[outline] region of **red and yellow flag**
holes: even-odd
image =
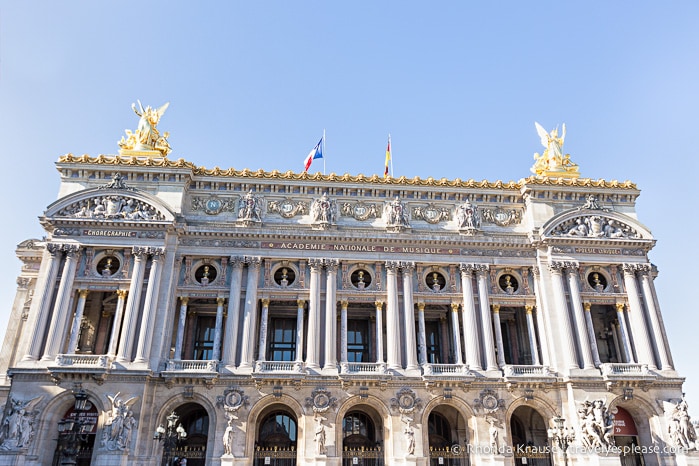
[[[386,150],[385,163],[384,178],[388,177],[389,175],[389,164],[391,160],[391,142],[390,133],[388,137],[388,142]]]

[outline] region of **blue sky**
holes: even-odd
[[[180,158],[208,167],[301,171],[304,158],[326,129],[326,172],[382,174],[387,133],[391,133],[395,176],[511,181],[529,176],[533,153],[542,151],[534,126],[536,120],[549,130],[565,121],[568,131],[565,147],[585,177],[634,181],[642,191],[637,206],[639,218],[659,240],[650,257],[660,270],[656,285],[677,369],[689,379],[685,385],[692,413],[699,413],[699,364],[695,356],[697,319],[695,266],[699,261],[694,235],[699,228],[696,211],[697,147],[692,141],[699,131],[699,3],[693,1],[539,2],[288,1],[232,2],[101,2],[0,1],[0,155],[5,167],[1,187],[5,223],[0,239],[0,321],[7,321],[20,264],[14,256],[15,245],[26,238],[43,236],[37,218],[55,198],[60,180],[53,164],[61,154],[115,154],[125,128],[134,129],[137,120],[129,106],[138,99],[152,107],[171,102],[158,128],[171,133],[172,159]],[[310,170],[323,170],[320,160]]]

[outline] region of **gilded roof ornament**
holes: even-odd
[[[534,155],[535,163],[530,170],[538,177],[575,178],[579,177],[579,169],[578,165],[571,162],[570,158],[570,154],[563,154],[563,147],[566,134],[566,127],[564,123],[562,126],[562,132],[559,138],[558,127],[548,133],[539,123],[535,122],[537,132],[541,139],[541,143],[546,148],[542,155],[535,153]]]
[[[118,142],[121,155],[157,157],[165,157],[171,150],[170,146],[167,140],[169,133],[165,132],[161,135],[157,129],[158,122],[169,106],[169,102],[156,109],[149,106],[144,108],[138,99],[138,109],[135,104],[132,104],[133,111],[140,117],[136,131],[126,130],[126,137],[122,136],[121,140]]]

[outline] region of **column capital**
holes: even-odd
[[[250,267],[255,268],[260,268],[262,259],[258,256],[245,256],[245,261]]]
[[[401,261],[400,263],[400,267],[402,270],[403,274],[410,273],[414,271],[416,266],[415,262],[409,261]]]
[[[324,259],[323,262],[327,272],[332,273],[336,273],[339,265],[339,260],[337,259]]]
[[[451,304],[451,308],[453,312],[458,312],[459,308],[459,303],[456,303],[452,302]]]
[[[80,245],[75,244],[72,244],[68,245],[63,245],[62,248],[65,253],[67,258],[68,257],[75,258],[79,253],[81,249]]]
[[[348,307],[349,302],[346,300],[342,300],[340,301],[341,305],[341,309],[346,311]]]
[[[525,305],[525,310],[526,314],[533,314],[534,306],[530,305]]]
[[[89,291],[90,290],[84,289],[80,289],[79,291],[78,289],[79,297],[82,298],[87,298]]]
[[[425,303],[423,302],[419,302],[417,303],[418,311],[420,312],[424,312],[425,308]]]
[[[116,291],[118,297],[123,299],[124,298],[127,296],[128,292],[128,290],[120,289]]]
[[[241,256],[230,256],[229,261],[229,262],[232,266],[234,269],[243,267],[245,263],[245,258]]]
[[[189,298],[190,297],[185,296],[181,296],[183,297],[180,297],[181,304],[186,306],[188,304]]]
[[[217,305],[219,306],[223,306],[224,302],[225,302],[225,298],[223,297],[218,297],[217,300]]]
[[[493,313],[499,313],[500,307],[500,305],[498,304],[492,304],[491,307]]]
[[[310,259],[308,260],[309,268],[310,266],[312,272],[319,272],[323,265],[323,260],[321,259]]]
[[[591,303],[589,302],[583,302],[583,307],[585,311],[590,312],[591,310]]]
[[[615,303],[616,311],[619,312],[623,312],[624,310],[625,304],[623,303],[617,302],[619,303]]]
[[[578,273],[579,269],[579,263],[571,261],[566,261],[565,263],[564,261],[566,272],[570,275],[568,276],[572,276]]]
[[[61,252],[62,252],[62,247],[60,244],[52,243],[47,243],[46,246],[47,251],[49,252],[51,256],[55,256]]]
[[[540,277],[541,270],[540,269],[538,266],[533,266],[532,268],[531,266],[532,275],[537,278]]]
[[[400,265],[400,262],[396,261],[386,261],[385,263],[386,271],[393,274],[397,273],[397,271]]]
[[[652,268],[651,264],[638,264],[636,268],[640,276],[650,276],[651,272],[652,272]]]
[[[548,268],[550,273],[560,275],[562,274],[565,268],[565,263],[563,262],[555,261],[557,262],[552,262],[548,264],[547,265]]]
[[[622,265],[622,269],[626,277],[627,276],[635,276],[635,274],[637,270],[637,264],[625,263],[623,264]]]
[[[305,306],[305,299],[297,299],[297,307],[300,308],[304,308]]]
[[[460,263],[459,265],[459,269],[462,275],[467,276],[472,276],[472,274],[474,270],[474,264],[464,263]]]
[[[484,275],[488,272],[489,268],[489,264],[472,264],[473,270],[474,271],[480,276]]]
[[[378,311],[382,310],[384,302],[382,301],[375,301],[376,310]]]
[[[149,254],[153,256],[153,260],[155,261],[160,259],[164,256],[165,252],[165,248],[159,247],[150,247],[148,248],[147,249]]]
[[[133,246],[132,249],[132,254],[135,258],[135,260],[140,261],[144,260],[147,256],[149,252],[149,248],[141,246]]]
[[[261,300],[263,307],[268,307],[270,303],[270,299],[268,298],[262,298]]]

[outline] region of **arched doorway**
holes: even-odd
[[[343,466],[361,465],[366,466],[383,466],[383,455],[382,440],[379,435],[381,431],[380,420],[376,414],[367,412],[360,410],[354,410],[346,413],[343,419],[342,431],[343,439],[342,446]]]
[[[78,466],[90,466],[96,437],[99,414],[97,408],[86,398],[84,406],[71,406],[64,414],[61,420],[59,421],[57,443],[52,465],[57,466],[64,464],[74,464]]]
[[[525,464],[529,466],[551,466],[550,448],[548,442],[547,426],[542,416],[534,409],[528,406],[519,406],[513,413],[510,420],[510,425],[513,451],[515,452],[515,464],[518,466]]]
[[[643,457],[640,453],[639,445],[640,445],[638,432],[634,420],[628,411],[621,407],[617,407],[614,417],[614,436],[615,444],[620,450],[621,466],[644,466],[644,462]]]
[[[254,466],[268,465],[273,466],[296,466],[298,428],[296,416],[283,405],[275,405],[260,416],[262,420],[258,426],[254,457]]]
[[[183,464],[183,459],[186,459],[186,466],[205,466],[206,460],[206,450],[208,438],[209,424],[209,418],[208,413],[204,407],[197,403],[188,403],[176,408],[175,412],[179,417],[179,423],[187,434],[183,440],[179,441],[172,454],[170,455],[172,458],[171,462],[175,465]]]
[[[467,448],[461,448],[468,444],[466,433],[466,424],[459,412],[451,407],[438,406],[429,414],[428,421],[428,434],[430,465],[433,466],[441,465],[452,466],[467,466]],[[456,444],[460,448],[453,448]]]

